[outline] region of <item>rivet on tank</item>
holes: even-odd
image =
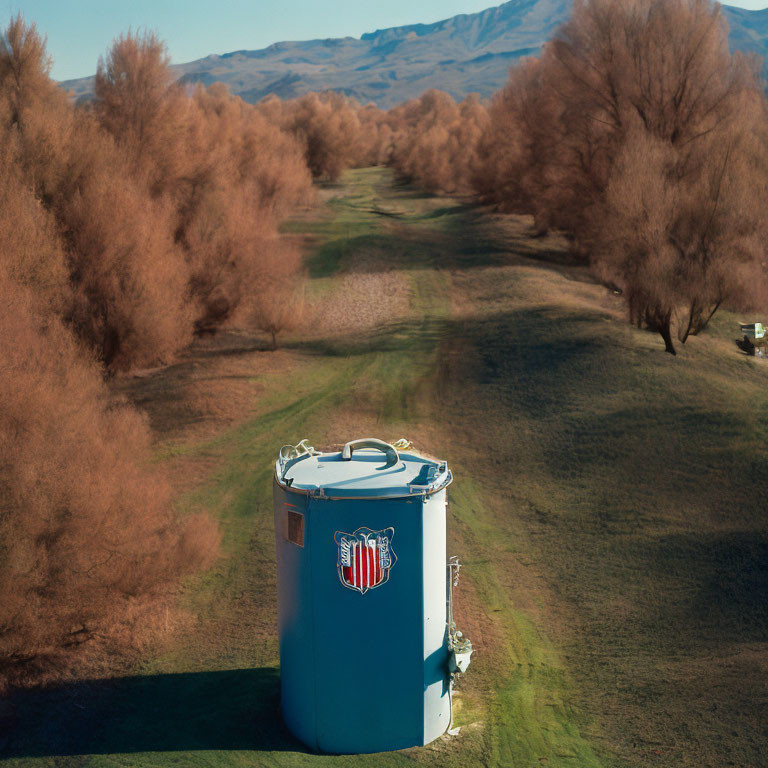
[[[274,500],[278,586],[278,620],[281,666],[281,705],[284,721],[293,734],[311,749],[331,753],[369,753],[429,744],[452,727],[452,689],[456,677],[467,670],[473,646],[456,627],[453,617],[453,590],[461,567],[456,557],[446,560],[446,493],[453,478],[446,462],[420,456],[405,439],[393,444],[371,438],[349,441],[340,451],[320,452],[303,442],[282,447],[275,465]]]

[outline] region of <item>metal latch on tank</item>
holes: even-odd
[[[313,447],[308,445],[308,439],[304,438],[297,445],[285,445],[281,447],[276,464],[277,475],[282,482],[285,478],[285,473],[288,463],[294,459],[298,458],[307,454],[312,455],[316,455],[320,453]],[[292,480],[286,482],[290,487]]]
[[[464,673],[469,666],[473,648],[470,640],[464,636],[462,632],[457,629],[453,614],[453,588],[458,585],[461,565],[457,556],[452,556],[447,563],[448,573],[448,648],[449,652],[448,667],[452,682],[459,675]]]
[[[437,465],[428,466],[426,469],[425,482],[409,484],[409,492],[415,494],[423,494],[425,502],[429,495],[439,490],[444,487],[450,482],[451,476],[447,466],[447,462],[442,461]]]

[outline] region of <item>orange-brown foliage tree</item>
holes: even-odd
[[[146,180],[154,200],[162,201],[171,221],[164,231],[172,233],[173,243],[182,251],[188,274],[188,297],[198,331],[215,329],[219,324],[249,315],[263,270],[264,243],[275,239],[280,218],[311,199],[311,180],[300,143],[219,84],[187,94],[173,84],[164,45],[151,34],[140,37],[129,35],[119,38],[99,66],[96,84],[96,113],[104,126],[132,159],[135,177]]]
[[[276,239],[264,244],[264,253],[261,263],[262,272],[258,283],[259,287],[254,297],[252,313],[252,319],[256,327],[268,334],[271,342],[270,347],[273,351],[277,349],[279,334],[296,328],[302,322],[304,307],[304,277],[302,268],[300,251],[293,245],[284,241]]]
[[[60,316],[74,328],[111,370],[166,360],[191,337],[191,314],[186,305],[187,270],[182,253],[175,248],[171,236],[171,223],[164,206],[150,198],[143,183],[131,174],[131,164],[109,135],[103,132],[90,114],[75,110],[48,76],[43,42],[34,28],[18,17],[11,22],[0,47],[0,127],[9,165],[17,164],[25,184],[49,214],[65,256],[70,278],[66,299],[59,304]]]
[[[250,316],[261,278],[268,272],[269,244],[279,242],[277,227],[279,221],[298,206],[310,203],[313,196],[310,176],[299,142],[221,86],[213,86],[209,89],[196,88],[192,102],[193,116],[186,142],[187,170],[175,180],[169,194],[177,211],[176,238],[186,253],[191,272],[191,290],[205,308],[198,321],[198,328],[208,328],[221,321]]]
[[[559,183],[546,184],[546,179],[560,171],[556,165],[547,163],[548,149],[539,146],[548,142],[547,112],[552,94],[543,89],[541,81],[543,67],[541,59],[527,59],[511,71],[508,85],[494,95],[489,108],[489,119],[483,134],[478,142],[477,159],[471,178],[472,187],[484,202],[495,204],[500,210],[534,214],[539,232],[546,231],[549,225],[548,218],[551,207],[539,203],[547,194],[549,189],[559,190]]]
[[[16,283],[0,268],[0,399],[0,443],[4,447],[0,470],[0,687],[58,676],[79,659],[78,648],[88,640],[105,650],[137,645],[181,575],[206,567],[216,552],[219,538],[214,525],[203,516],[179,521],[171,512],[169,486],[149,467],[150,441],[146,421],[129,407],[111,403],[98,370],[88,359],[70,334],[55,317],[44,319],[30,291]]]
[[[768,233],[766,147],[755,136],[733,136],[728,144],[721,143],[722,137],[701,140],[681,154],[671,145],[643,131],[631,136],[619,154],[603,201],[597,208],[591,242],[594,267],[603,278],[621,286],[626,295],[632,321],[662,334],[668,352],[676,354],[671,332],[676,323],[680,342],[704,329],[718,308],[725,303],[735,308],[748,309],[768,306],[768,293],[765,274],[765,238]],[[748,106],[739,113],[747,121]],[[601,210],[603,223],[596,222]]]
[[[472,189],[471,178],[478,161],[477,152],[478,144],[488,124],[488,111],[476,96],[469,96],[458,105],[449,94],[431,89],[420,97],[390,111],[390,118],[394,132],[391,164],[403,175],[431,192],[467,193]]]
[[[27,25],[22,15],[18,13],[11,21],[0,37],[0,87],[4,96],[7,121],[14,125],[18,126],[24,123],[29,111],[35,108],[38,98],[52,94],[53,86],[49,77],[51,62],[45,48],[45,40],[38,34],[35,24]]]
[[[182,137],[189,105],[181,88],[173,83],[165,44],[149,31],[141,35],[129,33],[115,39],[106,56],[99,60],[94,86],[95,96],[95,110],[101,123],[125,151],[133,167],[133,172],[145,176],[154,195],[166,188],[170,180],[178,176],[185,158]]]
[[[297,138],[303,148],[306,162],[314,178],[333,181],[337,180],[345,169],[363,164],[363,158],[370,150],[361,137],[361,128],[358,112],[359,106],[341,94],[333,92],[311,93],[289,101],[281,101],[274,96],[266,99],[257,106],[268,119]]]
[[[540,231],[554,225],[573,235],[576,249],[590,258],[601,276],[624,287],[632,319],[662,334],[668,352],[674,352],[671,329],[678,314],[681,318],[680,340],[702,329],[723,301],[748,306],[765,295],[760,263],[764,258],[765,143],[754,136],[765,123],[765,99],[753,63],[729,51],[726,25],[717,6],[703,0],[577,0],[571,20],[562,27],[538,61],[513,69],[508,87],[493,101],[491,125],[480,146],[488,178],[475,180],[477,190],[515,210],[534,213]]]
[[[149,197],[129,175],[117,175],[124,164],[105,162],[92,169],[87,180],[67,199],[62,199],[59,213],[71,256],[76,299],[70,317],[73,327],[85,339],[94,343],[100,357],[109,368],[115,370],[170,361],[175,353],[190,340],[194,305],[188,301],[188,268],[182,252],[173,241],[170,215],[167,207]]]

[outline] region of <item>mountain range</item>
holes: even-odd
[[[543,45],[570,15],[571,0],[511,0],[503,4],[474,14],[464,14],[431,24],[416,24],[379,30],[360,36],[298,42],[279,42],[260,50],[242,50],[204,58],[171,67],[181,82],[209,84],[222,82],[246,101],[254,103],[270,94],[289,99],[310,91],[334,90],[342,92],[364,103],[373,102],[385,109],[433,88],[443,89],[458,99],[472,92],[487,97],[504,85],[510,65],[520,58],[538,53]],[[765,55],[768,51],[768,10],[754,11],[723,5],[723,11],[729,25],[731,48]],[[77,99],[89,99],[93,92],[93,77],[61,82]]]

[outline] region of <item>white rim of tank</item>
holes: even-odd
[[[397,499],[420,497],[428,497],[452,484],[453,476],[444,460],[426,459],[426,462],[433,465],[437,473],[428,484],[422,485],[412,483],[408,484],[408,493],[396,493],[368,494],[357,496],[343,495],[339,496],[327,494],[324,488],[320,486],[309,488],[292,487],[293,479],[285,480],[285,476],[290,468],[307,457],[324,455],[308,444],[305,438],[296,445],[286,445],[281,448],[275,464],[275,480],[280,487],[295,493],[311,497],[336,500]],[[399,458],[397,446],[411,448],[410,441],[400,440],[394,445],[375,438],[364,438],[347,442],[340,454],[341,458],[346,461],[352,460],[352,450],[365,448],[383,451],[396,462]],[[409,458],[425,460],[417,454]]]
[[[326,494],[324,488],[320,487],[312,489],[302,488],[294,488],[290,483],[283,480],[280,475],[280,460],[275,461],[275,481],[282,489],[301,495],[330,500],[343,501],[347,500],[352,501],[386,499],[401,499],[432,495],[448,487],[453,482],[453,476],[445,461],[438,466],[445,466],[444,471],[439,474],[429,486],[421,486],[411,485],[409,494],[395,494],[352,496],[335,496]]]

